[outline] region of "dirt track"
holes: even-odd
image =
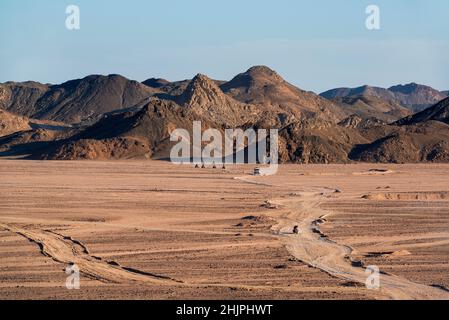
[[[54,162],[0,161],[1,184],[0,191],[0,296],[6,299],[24,298],[79,299],[100,298],[107,299],[235,298],[248,299],[426,299],[430,298],[447,299],[446,276],[449,266],[447,253],[449,217],[449,203],[443,195],[449,192],[447,166],[398,166],[374,173],[369,165],[345,166],[282,166],[277,176],[254,178],[249,176],[250,166],[234,167],[225,172],[209,169],[204,170],[158,162]],[[365,289],[366,271],[352,261],[361,261],[360,265],[378,265],[382,271],[380,291]],[[65,288],[65,266],[76,262],[82,273],[81,290],[70,291]],[[292,225],[299,225],[302,232],[298,235],[291,235]],[[402,215],[409,217],[410,223],[404,225]],[[418,208],[433,212],[425,215]],[[391,195],[384,198],[377,195],[387,193]]]
[[[365,284],[367,279],[367,274],[363,265],[353,265],[358,262],[351,260],[352,248],[335,242],[327,238],[319,229],[319,223],[332,213],[319,208],[325,198],[336,191],[324,189],[322,191],[300,192],[298,200],[286,200],[278,203],[291,210],[291,214],[284,216],[274,230],[282,236],[283,240],[289,251],[299,260],[339,278]],[[442,289],[412,282],[404,278],[383,273],[381,277],[381,290],[393,299],[415,299],[419,300],[428,299],[449,299],[449,292]],[[289,234],[295,224],[303,231],[298,235]]]
[[[88,249],[81,242],[74,240],[70,237],[65,237],[49,230],[35,230],[23,229],[0,224],[0,227],[11,232],[18,234],[35,243],[41,248],[41,253],[57,262],[67,265],[77,265],[80,271],[85,275],[91,278],[102,282],[113,283],[136,282],[144,283],[148,282],[158,284],[169,284],[173,285],[176,282],[181,282],[173,279],[123,267],[113,261],[102,261],[102,258],[97,257],[90,255]]]

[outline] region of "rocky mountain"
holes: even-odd
[[[63,123],[57,123],[59,122],[40,120],[32,119],[11,113],[7,111],[0,109],[0,137],[8,135],[19,132],[27,131],[31,131],[40,129],[57,131],[61,131],[70,130],[71,128],[70,126]]]
[[[390,91],[394,93],[396,97],[401,103],[403,105],[410,107],[415,111],[419,111],[424,109],[442,100],[446,97],[445,94],[439,91],[428,86],[416,84],[417,83],[412,83],[405,85],[400,85],[394,86],[389,88]]]
[[[170,85],[170,82],[167,80],[160,78],[151,78],[142,82],[142,84],[152,88],[159,88],[164,87]]]
[[[410,125],[399,126],[395,125],[385,128],[376,134],[377,139],[367,144],[356,145],[349,155],[350,159],[357,161],[370,162],[395,163],[441,162],[449,162],[449,125],[442,122],[434,121],[427,122]]]
[[[101,114],[130,107],[140,102],[156,92],[158,92],[136,81],[133,81],[118,75],[101,76],[93,75],[82,79],[69,81],[60,85],[51,86],[49,91],[42,97],[38,101],[34,108],[34,112],[32,116],[39,119],[48,119],[70,123],[76,123],[84,121],[91,121],[97,119]]]
[[[204,75],[199,74],[192,80],[182,94],[173,98],[178,105],[183,106],[187,113],[191,113],[199,119],[207,119],[215,123],[233,128],[243,125],[258,118],[261,110],[254,105],[240,102],[224,94],[215,82]]]
[[[448,98],[427,109],[414,115],[404,118],[388,126],[367,129],[362,133],[366,137],[370,137],[372,141],[367,144],[358,145],[354,147],[350,154],[350,158],[357,161],[405,163],[426,162],[449,162],[449,98]]]
[[[446,99],[429,108],[422,111],[406,118],[402,119],[397,122],[398,125],[408,125],[422,123],[432,120],[437,121],[443,122],[449,125],[449,98]]]
[[[33,82],[0,84],[0,130],[0,156],[19,156],[37,159],[120,159],[141,158],[166,159],[175,143],[170,141],[170,133],[176,129],[185,129],[191,134],[194,121],[201,121],[203,130],[214,128],[222,132],[227,128],[279,129],[279,154],[281,163],[346,163],[354,161],[379,162],[449,162],[449,97],[412,116],[410,108],[439,97],[431,88],[414,84],[386,89],[367,86],[353,89],[342,88],[324,94],[330,101],[313,93],[304,91],[290,84],[268,67],[256,66],[226,82],[211,79],[201,73],[190,80],[172,82],[153,78],[140,83],[117,75],[103,76],[91,76],[57,85],[45,85]]]
[[[152,88],[160,90],[162,92],[172,96],[176,96],[182,94],[186,89],[190,83],[192,79],[188,79],[179,81],[175,81],[171,82],[167,80],[158,78],[151,78],[141,83]],[[223,81],[210,79],[218,86],[219,86],[225,82]]]
[[[0,138],[0,156],[2,157],[9,156],[20,157],[24,158],[29,157],[35,158],[35,155],[43,152],[57,143],[61,139],[71,136],[76,130],[70,129],[63,131],[57,131],[49,129],[39,128],[30,130],[20,131]]]
[[[327,120],[340,120],[348,115],[343,110],[333,103],[313,93],[302,90],[285,81],[281,76],[266,66],[255,66],[245,72],[238,75],[231,80],[222,84],[220,87],[226,94],[241,102],[246,103],[263,106],[275,112],[293,115],[299,119],[304,116],[308,117],[317,115],[322,117]]]
[[[68,160],[75,159],[118,159],[159,157],[164,158],[168,157],[170,148],[174,143],[170,141],[170,135],[173,130],[181,128],[192,132],[193,121],[198,120],[189,115],[184,108],[172,101],[153,98],[144,107],[136,111],[117,112],[104,117],[95,124],[68,138],[60,141],[51,148],[42,154],[38,155],[39,158]],[[206,121],[201,124],[206,128],[211,124]]]
[[[58,121],[68,123],[76,123],[86,121],[95,121],[101,114],[130,107],[142,101],[158,91],[135,81],[130,80],[118,75],[101,76],[96,74],[82,79],[72,80],[59,85],[48,86],[34,83],[16,84],[8,84],[4,85],[5,98],[2,104],[3,109],[22,115],[38,119]]]
[[[312,119],[305,119],[291,124],[281,130],[280,131],[279,148],[280,162],[287,163],[304,163],[302,164],[315,163],[325,164],[330,163],[346,163],[350,162],[348,155],[351,151],[354,145],[366,143],[368,142],[356,129],[339,126],[333,123],[317,118]]]
[[[368,96],[376,98],[383,100],[394,100],[394,94],[387,89],[373,86],[364,85],[364,86],[353,88],[338,88],[329,90],[322,93],[319,95],[325,98],[331,100],[336,98],[351,97],[364,96]]]
[[[363,95],[349,96],[332,99],[341,105],[344,110],[352,114],[354,114],[364,119],[378,118],[381,121],[392,122],[412,114],[412,111],[393,101],[389,100],[384,100],[374,96],[370,96],[361,94]]]
[[[414,111],[420,111],[442,100],[447,96],[442,92],[427,86],[414,83],[410,83],[410,84],[394,86],[387,89],[378,87],[367,86],[367,85],[355,88],[341,88],[333,89],[319,94],[327,99],[331,99],[347,97],[367,96],[376,98],[384,101],[393,102]]]
[[[33,115],[34,111],[34,107],[39,99],[49,90],[50,86],[36,82],[29,81],[20,83],[14,82],[7,82],[0,85],[0,109],[6,110],[16,114],[29,117]]]
[[[29,119],[24,117],[15,115],[0,109],[0,137],[8,135],[17,132],[22,131],[31,130]]]
[[[163,86],[158,88],[161,91],[171,96],[177,96],[182,94],[186,89],[190,83],[192,79],[189,79],[185,80],[170,82]]]

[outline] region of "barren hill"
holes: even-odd
[[[401,119],[392,125],[368,129],[363,132],[364,136],[369,137],[372,141],[371,143],[355,146],[350,155],[351,159],[359,161],[378,162],[410,163],[417,162],[449,162],[449,97],[433,106],[412,116]]]
[[[190,113],[196,116],[198,120],[207,119],[212,122],[232,128],[243,125],[256,119],[260,114],[260,108],[249,104],[240,102],[224,94],[215,82],[204,75],[199,74],[192,80],[182,94],[174,98],[177,103],[185,108]]]
[[[34,111],[34,107],[39,99],[47,92],[49,91],[50,86],[48,85],[30,81],[28,82],[7,82],[0,85],[0,109],[6,110],[15,114],[29,117],[33,115]]]
[[[168,80],[160,78],[151,78],[141,82],[145,85],[152,88],[160,88],[169,85],[170,83]]]
[[[318,118],[313,119],[306,119],[292,124],[284,128],[280,132],[280,159],[282,162],[305,163],[321,163],[325,164],[330,163],[345,163],[349,162],[348,154],[354,145],[365,143],[369,141],[362,137],[356,129],[352,128],[346,128]]]
[[[169,153],[169,147],[173,144],[169,141],[171,132],[176,129],[185,129],[192,133],[193,118],[186,115],[185,110],[171,101],[154,98],[138,111],[119,112],[106,116],[95,124],[68,139],[59,142],[39,157],[46,159],[60,159],[64,160],[81,159],[113,159],[146,158],[157,156],[167,157]]]
[[[26,155],[42,159],[98,159],[167,158],[174,143],[168,140],[174,129],[185,129],[191,133],[193,121],[201,121],[203,130],[213,128],[222,131],[227,128],[280,129],[279,152],[281,162],[308,163],[343,163],[353,161],[386,162],[411,162],[430,161],[449,162],[449,97],[414,116],[409,109],[445,95],[429,87],[413,84],[386,89],[366,86],[354,89],[344,88],[332,90],[322,95],[335,100],[330,101],[311,92],[304,91],[288,83],[274,71],[264,66],[256,66],[226,82],[211,79],[201,73],[190,80],[172,82],[162,79],[151,78],[141,83],[117,75],[101,76],[95,75],[57,85],[45,85],[33,82],[19,83],[8,82],[0,85],[0,109],[12,110],[21,114],[48,120],[37,120],[14,115],[7,111],[0,111],[0,135],[10,134],[0,139],[0,155]],[[78,124],[73,126],[51,120]]]
[[[238,75],[228,82],[221,85],[221,89],[228,95],[241,102],[265,106],[276,112],[285,112],[295,115],[299,120],[303,115],[310,116],[317,115],[329,120],[340,120],[347,116],[341,109],[333,103],[313,93],[302,90],[294,86],[286,81],[274,71],[265,66],[255,66],[245,72]]]
[[[357,161],[372,162],[397,163],[437,162],[449,162],[449,125],[436,121],[430,121],[413,125],[395,126],[388,126],[385,135],[379,135],[375,141],[367,144],[357,145],[350,154],[350,158]]]
[[[445,94],[431,87],[414,83],[409,83],[411,84],[393,86],[389,88],[389,91],[393,92],[398,100],[404,105],[412,108],[412,110],[419,111],[424,109],[442,100],[446,97]]]
[[[93,75],[82,79],[70,81],[56,86],[52,86],[49,91],[36,103],[33,117],[40,119],[48,119],[70,123],[75,123],[98,118],[101,114],[133,106],[152,95],[156,91],[138,82],[130,80],[118,75],[101,76]]]
[[[429,108],[422,111],[406,118],[402,119],[397,122],[398,125],[407,125],[421,123],[431,120],[439,121],[444,123],[449,124],[449,98],[446,99]]]
[[[0,109],[0,137],[8,135],[17,132],[21,131],[32,130],[28,119],[24,117],[15,115],[6,111]]]
[[[329,90],[319,95],[327,99],[331,99],[347,97],[368,96],[376,98],[383,100],[395,100],[394,94],[387,89],[383,88],[366,85],[354,88],[338,88]]]
[[[172,96],[177,96],[182,94],[186,89],[192,80],[190,79],[175,81],[171,82],[167,80],[158,78],[151,78],[146,80],[142,83],[149,87],[157,89],[164,93],[166,93]],[[224,81],[211,79],[215,84],[219,86],[224,83]]]
[[[98,118],[101,114],[133,106],[158,91],[135,81],[130,80],[118,75],[103,76],[99,75],[92,75],[82,79],[72,80],[59,85],[48,86],[35,83],[11,84],[2,85],[3,99],[2,108],[18,114],[38,119],[52,120],[70,123],[76,123],[84,121],[92,121]]]
[[[348,97],[369,96],[385,101],[393,102],[414,111],[420,111],[438,102],[447,97],[444,93],[427,86],[414,83],[410,83],[410,84],[394,86],[387,89],[378,87],[369,86],[367,85],[355,88],[340,88],[329,90],[320,94],[324,98],[331,99]]]
[[[412,114],[410,110],[395,102],[390,100],[384,100],[377,97],[364,94],[360,95],[335,98],[332,100],[339,103],[345,111],[355,114],[364,119],[371,118],[376,118],[382,121],[388,122],[392,122]]]

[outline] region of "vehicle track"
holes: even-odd
[[[338,278],[365,285],[368,276],[362,262],[351,261],[352,248],[332,241],[320,231],[319,226],[320,222],[324,222],[325,217],[333,213],[323,209],[319,206],[332,194],[338,193],[336,189],[325,188],[312,188],[306,191],[295,192],[293,196],[276,200],[268,200],[272,203],[277,204],[282,212],[287,212],[280,216],[272,216],[279,221],[272,229],[279,237],[289,251],[294,257],[310,266],[321,270]],[[386,294],[394,300],[425,300],[429,299],[438,300],[449,300],[449,292],[441,288],[426,285],[413,282],[401,277],[384,273],[380,274],[380,292]],[[247,177],[239,177],[240,181],[255,184],[252,180]],[[295,225],[299,226],[300,234],[292,234],[292,230]]]
[[[89,251],[86,246],[79,241],[48,230],[33,229],[2,224],[0,224],[0,227],[4,229],[22,236],[38,245],[42,254],[52,259],[57,262],[67,265],[71,265],[76,264],[82,274],[92,279],[107,283],[120,283],[139,282],[157,284],[168,284],[172,285],[182,283],[181,281],[164,276],[154,274],[139,270],[121,266],[117,263],[113,261],[105,261],[101,258],[90,255]]]

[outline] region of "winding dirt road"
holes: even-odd
[[[113,261],[103,261],[101,258],[90,255],[89,250],[80,242],[69,237],[64,236],[49,230],[31,229],[21,228],[3,224],[0,224],[0,228],[4,229],[22,236],[35,243],[40,247],[41,253],[57,262],[67,265],[77,265],[81,272],[88,277],[102,282],[111,283],[120,283],[139,282],[157,284],[168,284],[172,285],[180,282],[180,281],[166,277],[148,273],[133,269],[124,267]]]
[[[331,275],[348,281],[365,285],[369,274],[361,261],[351,261],[352,248],[332,241],[320,231],[319,225],[326,221],[325,217],[333,213],[320,208],[321,204],[333,194],[337,194],[338,190],[326,188],[314,188],[306,191],[296,192],[286,199],[270,200],[270,203],[278,205],[284,213],[280,218],[276,217],[279,223],[271,228],[281,239],[288,250],[294,257],[312,267],[317,268]],[[449,299],[449,292],[443,289],[413,282],[398,276],[387,274],[381,272],[380,279],[380,291],[397,300],[445,300]],[[247,177],[238,177],[239,180],[253,184],[259,183]],[[295,225],[299,226],[300,234],[292,234],[292,230]],[[268,185],[264,183],[260,185]]]

